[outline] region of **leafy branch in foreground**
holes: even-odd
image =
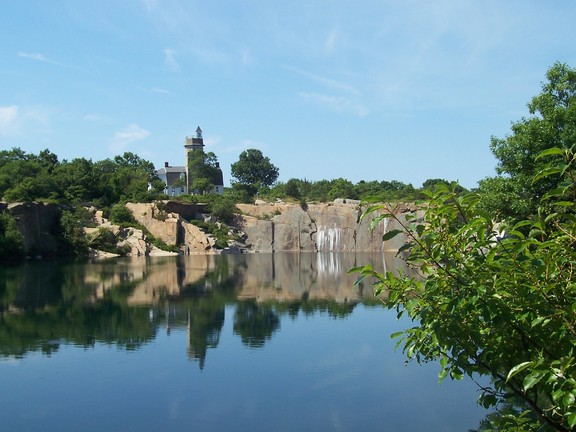
[[[407,263],[419,271],[420,276],[415,278],[376,273],[372,267],[360,267],[350,270],[360,273],[361,278],[374,278],[375,294],[385,294],[382,301],[400,315],[407,314],[417,325],[399,334],[395,334],[408,358],[421,362],[439,360],[441,368],[438,378],[489,375],[493,386],[481,388],[480,404],[488,408],[512,396],[522,400],[527,409],[508,419],[517,427],[520,423],[547,430],[570,431],[576,426],[576,216],[565,210],[568,204],[558,200],[559,205],[543,203],[537,219],[520,221],[503,236],[490,216],[479,208],[479,197],[472,193],[460,194],[453,188],[442,186],[429,195],[429,202],[420,209],[425,213],[424,221],[405,224]],[[385,205],[369,207],[364,216],[377,211],[388,211],[383,217],[391,217],[402,223]],[[564,158],[569,166],[574,158]]]
[[[440,379],[482,375],[491,377],[491,385],[481,388],[480,402],[484,407],[499,406],[500,410],[490,415],[482,430],[502,431],[535,430],[576,431],[576,70],[558,62],[547,73],[548,81],[528,106],[532,116],[513,124],[511,137],[492,140],[492,149],[499,162],[497,169],[500,176],[480,182],[479,193],[463,193],[454,185],[439,185],[420,210],[424,215],[423,222],[415,218],[403,224],[392,209],[381,205],[370,206],[365,215],[378,212],[374,223],[394,217],[404,230],[390,232],[387,237],[405,233],[408,242],[399,250],[406,256],[407,263],[418,270],[418,277],[395,276],[391,273],[379,274],[369,267],[351,269],[364,277],[374,277],[376,292],[381,294],[387,306],[409,316],[416,325],[396,336],[408,357],[421,361],[440,360]]]

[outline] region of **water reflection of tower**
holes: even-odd
[[[215,304],[208,299],[197,299],[188,310],[187,323],[187,352],[189,359],[194,360],[199,362],[200,369],[204,369],[205,360],[208,348],[216,348],[218,345],[222,327],[223,327],[225,315],[224,305]]]
[[[190,310],[188,310],[187,323],[187,354],[190,360],[198,360],[201,371],[204,367],[205,357],[195,351],[192,341],[192,334],[191,315]]]
[[[203,356],[202,353],[197,353],[194,348],[194,344],[192,340],[193,336],[192,335],[192,320],[190,315],[190,309],[188,309],[188,319],[186,325],[186,333],[187,339],[186,346],[186,352],[190,360],[197,360],[201,370],[204,369],[204,362],[206,358],[206,354],[205,351]]]

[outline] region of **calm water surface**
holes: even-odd
[[[32,262],[17,268],[0,268],[0,431],[181,431],[465,431],[476,427],[487,412],[476,406],[477,390],[472,382],[437,382],[438,365],[405,364],[403,354],[395,350],[390,334],[408,326],[374,300],[369,286],[353,287],[354,277],[345,273],[352,266],[371,263],[381,270],[402,265],[391,255],[307,254],[246,255],[119,259],[88,264]]]

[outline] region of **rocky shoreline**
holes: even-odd
[[[167,201],[148,203],[126,203],[128,208],[141,228],[119,226],[105,218],[102,211],[92,207],[86,207],[93,215],[94,227],[84,229],[86,237],[94,236],[103,230],[109,230],[117,240],[118,247],[126,251],[129,256],[151,256],[232,253],[273,252],[287,251],[299,252],[373,252],[398,250],[405,240],[400,236],[383,243],[382,238],[385,232],[399,227],[393,219],[388,219],[371,229],[370,224],[377,213],[361,219],[364,208],[357,201],[339,199],[333,202],[301,204],[258,201],[254,204],[237,204],[239,213],[233,222],[227,226],[229,239],[227,248],[217,248],[215,237],[193,224],[195,220],[205,221],[211,218],[203,212],[203,205]],[[50,254],[56,250],[61,208],[55,204],[35,203],[0,203],[0,211],[7,211],[13,215],[23,236],[25,252],[40,255]],[[402,219],[406,213],[412,213],[416,210],[412,204],[395,205],[395,213]],[[116,255],[106,252],[90,249],[90,258],[104,258]],[[171,247],[172,251],[163,250],[151,243],[150,236]]]

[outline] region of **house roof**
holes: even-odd
[[[159,169],[156,171],[158,175],[172,173],[186,173],[186,167],[182,166],[167,166],[169,167],[164,167]]]

